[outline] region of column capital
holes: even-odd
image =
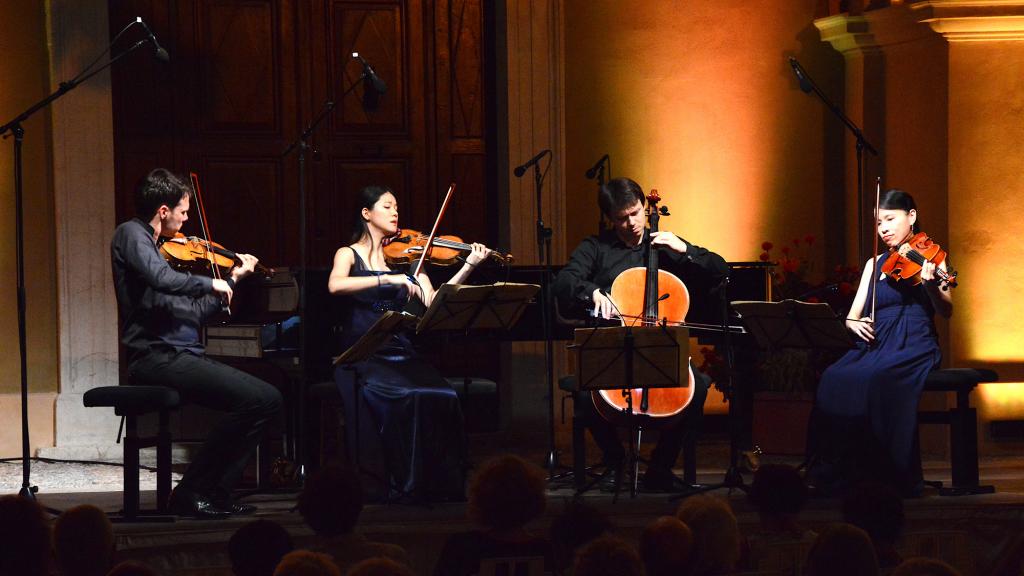
[[[846,56],[853,54],[879,52],[886,46],[918,40],[934,34],[927,26],[922,26],[919,19],[904,5],[897,4],[887,7],[868,11],[860,15],[841,14],[815,20],[814,24],[819,30],[822,41],[828,42],[838,51]]]
[[[1024,40],[1024,0],[919,0],[908,4],[919,22],[926,23],[935,31],[941,34],[950,42]]]

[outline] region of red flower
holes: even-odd
[[[809,235],[804,236],[804,239],[805,243],[809,245],[813,244],[816,238],[814,235]]]
[[[788,254],[790,250],[788,246],[783,246],[781,249],[782,253],[784,254]]]
[[[811,303],[819,303],[820,299],[819,298],[815,296],[810,296],[806,301],[806,302]]]
[[[796,259],[787,259],[782,262],[782,266],[784,271],[790,273],[794,273],[799,269],[800,261]]]
[[[768,241],[764,241],[761,246],[763,250],[768,251],[772,249],[773,248],[773,244]]]
[[[762,252],[764,253],[760,254],[759,259],[762,261],[768,261],[770,256],[769,255],[767,252]]]
[[[792,241],[793,245],[795,246],[799,246],[800,242],[800,239],[798,238],[794,238]]]
[[[841,282],[838,286],[838,290],[839,294],[843,296],[847,296],[854,291],[852,284],[849,282]]]

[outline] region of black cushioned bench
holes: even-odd
[[[119,520],[134,522],[150,520],[170,521],[174,518],[166,514],[168,501],[171,490],[171,439],[169,421],[170,412],[179,406],[180,400],[178,392],[170,388],[159,386],[141,386],[126,385],[93,388],[83,395],[83,404],[87,407],[113,407],[116,415],[124,417],[125,431],[123,441],[124,482],[123,493],[123,515]],[[157,457],[157,502],[156,515],[140,516],[139,489],[139,455],[141,448],[156,447]],[[141,437],[138,431],[138,416],[158,412],[159,426],[157,436]]]
[[[993,486],[984,486],[979,484],[977,416],[975,409],[970,406],[970,394],[980,383],[998,382],[998,374],[991,370],[976,368],[951,368],[936,370],[930,373],[925,381],[924,392],[954,392],[956,396],[955,406],[943,411],[919,411],[918,416],[919,424],[941,424],[949,426],[950,440],[950,458],[952,473],[952,487],[943,487],[941,482],[925,482],[939,488],[942,495],[957,495],[991,493],[995,491]]]

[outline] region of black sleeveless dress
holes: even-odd
[[[334,375],[345,404],[346,436],[350,458],[354,463],[357,449],[360,463],[364,471],[364,489],[371,498],[384,496],[388,488],[396,488],[420,500],[450,500],[464,498],[465,440],[461,407],[455,392],[435,368],[417,356],[408,338],[402,334],[395,336],[378,350],[372,358],[351,367],[337,366]],[[402,310],[409,298],[405,286],[382,285],[349,296],[341,321],[343,350],[352,345],[388,310]],[[371,270],[355,250],[351,276],[376,276],[392,273]],[[354,426],[358,419],[360,432],[357,447]],[[358,417],[355,412],[357,388],[360,393]]]

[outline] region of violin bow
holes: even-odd
[[[875,317],[877,289],[874,287],[877,281],[878,271],[878,252],[879,248],[878,225],[880,197],[880,177],[876,177],[876,193],[873,223],[873,234],[872,271],[870,287],[872,292],[871,311],[869,316],[873,325]]]
[[[216,262],[216,256],[213,252],[212,244],[205,209],[200,190],[198,173],[189,171],[190,182],[198,208],[199,215],[200,231],[205,239],[204,247],[204,251],[209,259],[211,267],[211,274],[213,278],[222,279],[222,276]],[[227,302],[222,302],[222,310],[230,316],[231,312]]]
[[[422,270],[428,254],[433,244],[439,225],[448,206],[451,197],[456,186],[456,182],[452,182],[449,188],[432,228],[418,263],[412,276],[415,282]]]

